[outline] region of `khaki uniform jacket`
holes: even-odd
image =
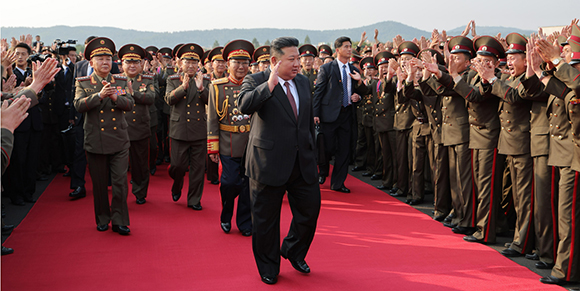
[[[453,90],[454,82],[450,75],[443,72],[440,80],[432,76],[426,80],[419,82],[422,89],[425,86],[420,84],[424,83],[428,84],[435,93],[442,96],[442,105],[441,110],[443,120],[441,133],[442,141],[445,146],[449,146],[461,144],[469,142],[470,135],[469,128],[469,116],[466,107],[466,103],[465,99]],[[433,94],[424,94],[432,96]]]
[[[395,130],[403,130],[410,129],[413,125],[415,118],[411,109],[411,105],[408,101],[406,102],[400,102],[405,99],[400,99],[399,96],[401,92],[396,90],[397,77],[393,77],[390,81],[386,81],[384,87],[385,88],[393,87],[395,92],[394,105],[395,107],[394,124],[393,126]]]
[[[165,95],[167,83],[167,78],[172,75],[176,74],[178,70],[176,67],[168,66],[160,69],[158,74],[155,75],[158,83],[160,94],[158,97],[159,99],[156,100],[156,104],[161,104],[162,108],[162,112],[169,116],[171,108],[164,99]]]
[[[499,113],[501,128],[498,146],[498,153],[506,155],[520,155],[530,153],[530,123],[531,115],[530,113],[532,102],[522,98],[527,97],[525,88],[520,81],[525,79],[525,73],[514,78],[508,75],[502,75],[502,78],[495,81],[492,86],[492,94],[501,98],[499,109]]]
[[[98,95],[103,86],[101,82],[103,79],[99,77],[95,72],[89,76],[77,78],[75,87],[76,87],[74,106],[79,113],[85,113],[84,126],[84,147],[87,152],[98,154],[112,154],[129,148],[130,144],[127,130],[128,125],[125,119],[123,111],[131,110],[134,104],[134,100],[127,90],[127,78],[122,75],[108,75],[105,80],[117,89],[118,100],[114,102],[109,98],[100,99]]]
[[[1,156],[2,154],[1,163],[1,173],[4,174],[4,172],[10,163],[10,159],[13,148],[14,138],[14,136],[12,132],[5,128],[0,129],[1,139]]]
[[[402,90],[397,94],[397,98],[400,103],[408,103],[410,109],[413,114],[414,118],[412,125],[413,131],[413,135],[418,136],[427,136],[431,135],[431,131],[425,107],[422,98],[409,98],[408,94],[409,92],[408,86],[414,86],[414,83],[408,83],[404,80],[404,86]],[[411,92],[420,93],[418,86]]]
[[[530,113],[531,114],[530,127],[531,141],[530,146],[531,156],[534,157],[550,154],[550,124],[547,113],[548,105],[548,99],[552,97],[549,92],[550,90],[546,91],[546,88],[536,76],[532,76],[531,78],[526,78],[522,80],[522,84],[529,95],[535,95],[538,90],[544,92],[539,94],[544,100],[537,100],[533,101]],[[562,83],[558,81],[554,82],[551,82],[552,86],[558,82],[561,87],[557,90],[570,90]]]
[[[467,108],[469,115],[470,133],[469,148],[474,149],[493,149],[497,147],[499,136],[500,123],[497,111],[499,104],[499,99],[495,96],[491,94],[490,86],[485,87],[482,83],[482,78],[473,70],[469,70],[468,73],[463,75],[461,80],[458,81],[453,88],[456,92],[468,101]]]
[[[580,172],[580,104],[578,104],[578,96],[580,96],[580,72],[565,62],[559,66],[554,74],[558,79],[565,83],[568,87],[574,91],[567,94],[564,99],[567,109],[569,119],[571,123],[571,128],[574,145],[574,155],[571,166],[573,170]]]
[[[370,92],[361,96],[362,100],[357,104],[357,107],[360,108],[361,116],[361,122],[363,126],[368,127],[373,127],[374,123],[375,115],[375,110],[373,102],[374,99],[377,94],[378,86],[378,79],[366,79],[365,84],[370,88]]]
[[[183,90],[182,83],[183,73],[168,76],[165,99],[171,108],[169,131],[169,137],[179,140],[186,141],[194,141],[207,139],[207,117],[205,107],[208,101],[208,92],[209,80],[204,78],[203,91],[198,91],[194,77],[190,78],[188,90]]]
[[[151,134],[150,125],[151,118],[150,113],[150,107],[154,107],[155,97],[155,87],[154,76],[150,75],[145,75],[139,74],[132,81],[134,104],[132,110],[125,112],[125,117],[129,127],[129,137],[131,141],[135,141],[144,139],[150,137]]]
[[[31,103],[29,107],[30,108],[31,108],[39,104],[38,96],[37,95],[33,90],[29,88],[25,88],[25,89],[19,91],[18,93],[14,94],[2,92],[2,101],[7,100],[9,105],[14,101],[14,99],[18,98],[24,95],[25,96],[29,99],[31,99]]]
[[[441,132],[442,120],[442,97],[436,94],[428,84],[424,83],[419,83],[419,87],[415,87],[413,83],[409,83],[405,82],[403,91],[403,95],[408,98],[422,101],[425,107],[425,113],[427,114],[428,122],[434,144],[442,144]],[[430,96],[424,95],[426,94],[433,94]]]
[[[316,83],[316,80],[318,76],[318,74],[316,70],[312,69],[309,71],[307,71],[303,69],[302,68],[300,73],[308,78],[312,94],[314,94],[315,87]]]
[[[208,112],[207,128],[208,144],[208,154],[217,153],[221,155],[239,158],[243,156],[249,136],[250,128],[250,115],[241,113],[237,103],[237,98],[241,88],[241,84],[237,84],[233,82],[228,78],[223,78],[212,81],[209,89]]]
[[[554,76],[563,82],[573,91],[576,96],[580,96],[580,71],[579,71],[567,63],[563,63],[557,67],[555,73],[554,71]]]
[[[372,93],[372,101],[374,109],[374,117],[373,124],[375,132],[383,132],[392,131],[394,128],[395,104],[394,106],[395,91],[395,87],[387,84],[383,78],[374,83],[370,84],[368,86]]]

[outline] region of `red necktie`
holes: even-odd
[[[289,82],[285,82],[286,89],[287,96],[293,111],[296,118],[297,120],[297,109],[295,100],[292,94],[290,89],[290,85]]]

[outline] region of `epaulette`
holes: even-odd
[[[206,75],[205,75],[202,77],[206,80],[211,80],[211,77]]]
[[[83,81],[87,81],[91,79],[91,78],[90,74],[89,76],[77,77],[77,79],[76,80],[80,82]]]
[[[154,76],[152,75],[147,75],[143,74],[142,77],[144,79],[149,79],[150,80],[154,78]]]
[[[229,81],[230,80],[226,77],[218,79],[212,81],[212,85],[216,85],[228,83]]]
[[[128,78],[125,75],[119,74],[115,74],[112,76],[116,79],[121,80],[125,80],[125,82]]]
[[[169,79],[174,80],[180,79],[181,76],[178,74],[173,74],[175,75],[171,75],[170,74]]]

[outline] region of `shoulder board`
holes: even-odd
[[[142,77],[144,79],[152,79],[155,77],[152,75],[147,75],[143,74]]]
[[[211,80],[210,76],[204,75],[204,79],[209,80]]]
[[[212,85],[214,85],[225,84],[229,82],[229,79],[226,77],[218,79],[212,81]]]
[[[113,77],[118,80],[126,80],[128,79],[125,75],[121,74],[114,74]]]
[[[168,77],[172,80],[175,80],[180,79],[181,76],[178,74],[173,74],[175,75],[171,75]]]
[[[91,79],[91,78],[90,74],[89,76],[77,77],[77,79],[76,80],[80,82],[85,81],[87,81]]]

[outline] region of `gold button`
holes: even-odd
[[[112,118],[112,121],[116,121],[116,118]]]
[[[190,114],[190,112],[187,112],[187,114]]]
[[[101,131],[104,131],[106,129],[102,128],[101,127]]]
[[[190,119],[187,119],[187,122],[190,122]]]
[[[199,113],[199,111],[196,112]]]
[[[102,114],[105,112],[102,110],[99,112]]]
[[[50,102],[49,105],[52,105]]]
[[[187,104],[187,107],[190,107],[190,104]]]
[[[200,121],[199,117],[197,120],[198,121]]]
[[[111,112],[114,112],[115,111],[113,107],[111,110]]]
[[[117,130],[117,127],[113,127],[114,130]]]
[[[101,123],[105,122],[104,121],[104,119],[101,119]]]
[[[137,121],[135,120],[137,119],[133,119],[133,122]]]
[[[196,103],[196,106],[199,106],[199,103]]]

